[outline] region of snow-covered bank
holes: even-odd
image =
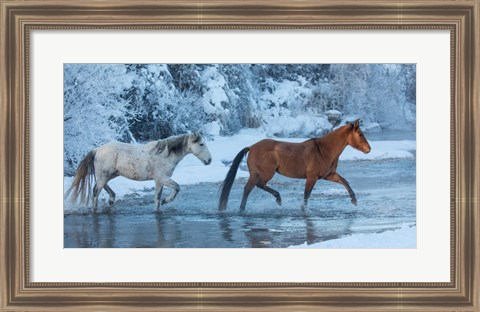
[[[346,161],[349,160],[377,160],[403,158],[415,158],[412,152],[416,150],[416,141],[412,140],[402,140],[400,141],[369,141],[372,149],[369,154],[365,154],[348,146],[340,156],[340,160]],[[209,142],[208,146],[214,158],[214,161],[219,161],[223,163],[227,163],[231,162],[237,153],[243,148],[251,145],[267,137],[264,133],[254,130],[242,130],[239,134],[229,137],[215,137],[213,141]],[[302,142],[306,140],[305,138],[281,138],[280,141],[291,142]],[[184,160],[179,166],[186,161]]]
[[[308,245],[305,243],[301,245],[291,246],[288,248],[390,248],[416,248],[416,226],[412,225],[410,226],[405,224],[399,229],[378,233],[356,234],[336,239],[334,239]]]
[[[240,150],[261,140],[267,137],[264,133],[254,130],[242,130],[239,134],[229,137],[218,136],[207,142],[208,146],[213,158],[212,163],[206,166],[193,155],[187,155],[177,166],[172,177],[175,181],[181,185],[189,185],[204,182],[221,182],[225,178],[231,162]],[[347,147],[340,157],[340,161],[371,160],[377,160],[407,158],[415,158],[412,152],[416,150],[416,142],[411,140],[405,140],[403,141],[370,141],[372,150],[369,154],[365,154],[352,148]],[[119,200],[125,196],[131,194],[136,194],[141,195],[146,192],[151,192],[154,186],[154,181],[134,181],[122,177],[118,177],[109,182],[109,184],[116,194],[116,199]],[[64,177],[64,191],[70,187],[72,181],[72,177]],[[72,207],[70,203],[66,200],[65,205],[65,212],[78,211],[78,208]],[[241,168],[237,173],[237,177],[248,177],[249,173]],[[290,138],[279,140],[293,142],[302,142],[306,138]],[[100,200],[109,198],[105,191],[101,191]]]

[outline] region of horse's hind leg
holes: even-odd
[[[105,178],[101,177],[99,179],[98,177],[95,185],[93,189],[93,198],[92,213],[96,213],[96,212],[98,205],[98,198],[101,191],[105,186],[107,182],[107,181]]]
[[[114,191],[110,188],[108,184],[105,184],[104,189],[106,190],[109,195],[109,208],[111,209],[113,206],[115,201],[115,197],[116,195]]]
[[[256,186],[263,190],[273,195],[276,199],[277,204],[281,206],[281,199],[280,195],[278,191],[274,190],[266,185],[273,177],[275,173],[277,168],[276,161],[273,159],[269,159],[267,163],[266,162],[262,168],[257,168],[258,172],[259,172],[260,178]]]
[[[92,209],[92,213],[95,214],[97,210],[98,202],[98,197],[102,188],[101,189],[98,185],[98,183],[96,183],[93,188],[93,196]]]
[[[277,204],[280,205],[281,205],[282,201],[279,192],[269,187],[265,184],[261,182],[258,182],[256,186],[263,190],[264,190],[273,195],[276,199]]]
[[[251,191],[259,181],[259,177],[256,175],[250,175],[249,179],[244,187],[244,193],[243,191],[242,201],[240,207],[240,211],[244,211],[248,197]]]

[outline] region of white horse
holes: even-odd
[[[171,202],[176,196],[180,189],[179,185],[171,179],[174,170],[177,165],[187,154],[192,153],[206,165],[211,163],[211,155],[202,137],[198,132],[184,135],[174,136],[142,145],[111,142],[90,151],[79,164],[72,184],[65,194],[66,199],[73,190],[71,200],[76,201],[79,196],[82,203],[90,202],[92,180],[96,180],[93,189],[93,201],[92,210],[95,214],[98,203],[98,196],[103,187],[109,193],[109,210],[114,206],[115,194],[107,183],[112,179],[118,176],[123,176],[136,181],[155,180],[155,202],[156,210],[159,211],[161,205]],[[164,186],[168,187],[173,190],[169,196],[161,200],[161,194]]]

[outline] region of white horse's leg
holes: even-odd
[[[104,187],[104,188],[107,192],[109,195],[109,209],[112,209],[115,201],[115,196],[116,196],[115,192],[111,189],[107,183],[106,183]]]
[[[93,188],[93,196],[92,209],[92,213],[95,214],[97,209],[98,203],[98,197],[101,190],[101,188],[98,188],[98,183],[96,183]]]
[[[160,212],[161,201],[160,201],[163,189],[163,185],[161,183],[157,182],[156,181],[155,190],[155,201],[156,211],[159,212]]]
[[[169,177],[165,176],[161,178],[155,183],[159,183],[163,185],[172,189],[172,192],[165,198],[161,201],[161,205],[171,202],[176,196],[180,190],[180,186],[174,181]]]
[[[104,187],[106,185],[107,181],[104,177],[97,177],[97,180],[95,185],[93,189],[93,198],[92,213],[96,213],[97,208],[98,204],[98,198],[101,191]]]

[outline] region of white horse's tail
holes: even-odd
[[[64,198],[67,198],[73,190],[71,198],[71,202],[76,202],[80,196],[80,203],[89,202],[91,197],[92,187],[92,182],[94,179],[94,159],[96,151],[92,149],[83,159],[80,163],[76,171],[72,185],[70,187],[65,194]]]

